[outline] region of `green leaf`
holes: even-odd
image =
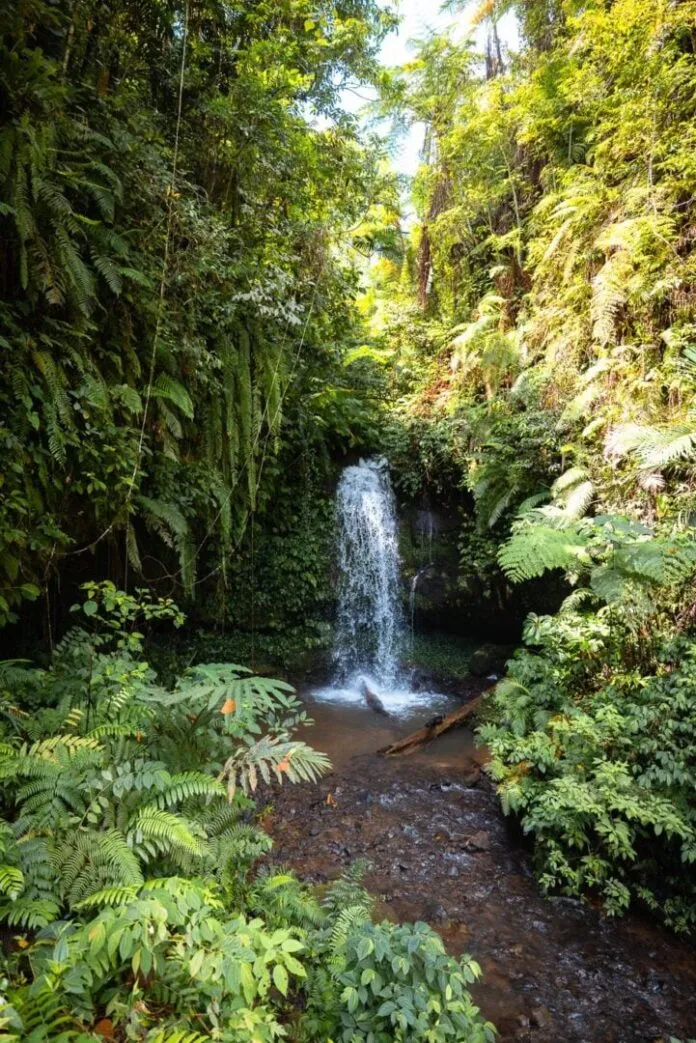
[[[287,972],[284,966],[278,963],[273,967],[273,981],[277,989],[281,992],[283,996],[287,996],[288,986],[289,981]]]

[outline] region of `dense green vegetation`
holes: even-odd
[[[693,524],[696,364],[693,227],[696,4],[628,1],[586,3],[544,1],[534,4],[482,3],[476,15],[490,26],[488,58],[483,69],[470,46],[441,35],[425,42],[410,65],[393,77],[383,103],[403,120],[426,123],[426,156],[413,191],[419,217],[400,266],[386,259],[378,263],[367,308],[378,343],[394,357],[395,464],[408,484],[439,497],[452,484],[471,497],[462,528],[460,581],[503,605],[518,597],[519,586],[565,574],[567,599],[556,616],[531,615],[523,631],[526,648],[512,660],[480,734],[493,751],[492,769],[506,811],[515,813],[534,840],[540,883],[550,891],[597,895],[611,914],[639,899],[681,931],[692,927],[696,916],[691,867],[696,856],[696,689],[693,682],[696,552]],[[508,8],[517,10],[524,41],[520,55],[508,58],[499,47],[493,21]]]
[[[56,603],[59,578],[88,580],[96,572],[122,585],[133,576],[192,598],[206,579],[210,592],[229,591],[227,570],[254,516],[285,481],[296,501],[322,466],[333,437],[349,443],[359,415],[369,411],[353,397],[344,358],[357,336],[353,313],[356,279],[349,255],[363,215],[391,179],[380,172],[380,148],[359,136],[356,121],[339,108],[342,85],[376,78],[375,51],[393,19],[371,0],[222,4],[193,1],[160,5],[28,2],[5,3],[0,14],[0,100],[5,119],[0,146],[0,232],[4,246],[0,274],[0,396],[3,494],[0,525],[0,622],[14,619],[24,599],[43,596],[45,629],[64,623]]]
[[[331,641],[333,489],[337,468],[361,450],[388,456],[401,507],[440,506],[459,518],[451,582],[484,618],[506,620],[533,605],[516,652],[479,725],[505,813],[516,815],[533,845],[539,882],[546,891],[595,898],[612,916],[638,904],[682,933],[696,927],[696,539],[696,0],[491,0],[445,4],[489,39],[484,56],[462,32],[430,35],[402,69],[381,68],[378,48],[397,20],[378,0],[120,0],[8,0],[0,11],[0,616],[4,647],[27,646],[44,668],[10,658],[0,666],[0,913],[6,934],[0,1036],[9,1040],[121,1039],[197,1043],[204,1040],[486,1040],[493,1037],[467,992],[480,970],[467,956],[454,961],[424,925],[375,924],[357,872],[336,884],[322,902],[291,874],[262,867],[269,845],[253,795],[271,799],[273,784],[317,779],[329,766],[323,756],[292,737],[306,717],[290,686],[232,664],[296,669]],[[380,125],[425,127],[423,161],[405,200],[385,143],[344,106],[356,86],[376,90]],[[414,645],[413,663],[460,678],[467,643]],[[497,24],[512,11],[522,34],[517,54],[500,42]]]
[[[256,869],[271,842],[257,823],[252,794],[272,782],[314,780],[329,767],[325,758],[291,736],[308,719],[290,686],[228,664],[199,666],[186,672],[172,689],[162,687],[143,657],[140,625],[154,619],[184,620],[173,604],[127,595],[106,583],[90,585],[80,611],[85,622],[65,635],[45,672],[10,662],[2,665],[3,755],[0,792],[5,817],[0,835],[0,914],[12,930],[0,1022],[4,1041],[86,1041],[113,1037],[174,1043],[288,1040],[491,1040],[494,1034],[472,1003],[466,987],[481,973],[472,959],[447,957],[440,938],[425,925],[372,924],[371,901],[354,874],[331,889],[322,903],[290,873]]]

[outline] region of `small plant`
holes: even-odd
[[[480,977],[480,967],[467,955],[457,960],[447,955],[440,937],[426,924],[398,925],[385,921],[377,925],[371,920],[372,900],[360,882],[367,865],[359,861],[328,892],[323,903],[327,916],[314,938],[321,964],[308,989],[308,1010],[302,1021],[303,1039],[310,1041],[329,1038],[346,1043],[371,1043],[463,1041],[470,1043],[487,1043],[495,1039],[495,1028],[482,1018],[467,989]]]
[[[468,992],[468,987],[480,977],[480,967],[469,957],[465,956],[458,960],[448,956],[438,935],[425,924],[397,925],[387,922],[375,924],[365,921],[348,933],[339,950],[336,975],[340,988],[340,1039],[346,1042],[373,1040],[377,1043],[396,1041],[427,1041],[431,1043],[460,1040],[470,1043],[486,1043],[495,1039],[494,1027],[482,1019]]]

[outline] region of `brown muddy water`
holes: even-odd
[[[274,840],[273,863],[293,866],[302,880],[319,885],[336,878],[353,862],[361,858],[371,863],[364,882],[377,899],[377,915],[396,920],[427,921],[440,933],[451,953],[469,952],[480,962],[485,977],[472,991],[485,1016],[497,1025],[501,1040],[534,1043],[667,1043],[672,1036],[684,1041],[696,1036],[696,949],[635,914],[614,922],[592,906],[572,899],[542,897],[532,875],[529,857],[505,822],[486,774],[480,770],[486,751],[477,750],[471,732],[463,729],[440,738],[419,754],[386,760],[375,752],[398,737],[409,733],[434,714],[455,708],[442,699],[396,719],[382,717],[358,704],[318,702],[307,692],[303,697],[316,725],[300,737],[330,755],[335,770],[317,786],[286,787],[276,795],[269,827]]]

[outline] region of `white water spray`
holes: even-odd
[[[369,460],[345,469],[338,486],[337,501],[339,571],[338,608],[334,655],[337,683],[352,684],[360,674],[371,677],[382,689],[394,688],[398,679],[400,658],[404,644],[404,622],[400,599],[397,524],[394,500],[386,462],[382,460]]]

